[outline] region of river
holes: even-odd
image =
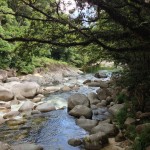
[[[81,138],[89,134],[85,130],[76,125],[75,120],[75,118],[67,114],[67,100],[69,96],[75,93],[81,93],[86,95],[91,92],[95,92],[98,88],[99,87],[88,87],[82,84],[83,82],[84,81],[88,79],[92,80],[97,79],[91,74],[87,74],[85,75],[81,75],[77,77],[70,77],[66,78],[66,83],[63,84],[66,85],[80,85],[80,86],[79,90],[75,91],[64,92],[60,93],[60,92],[48,95],[48,96],[43,100],[48,101],[57,107],[57,108],[64,107],[64,109],[49,112],[44,114],[48,119],[36,133],[31,131],[29,137],[24,140],[29,142],[33,141],[37,144],[43,146],[44,150],[79,150],[82,148],[78,147],[73,147],[69,145],[68,144],[68,140],[72,138]]]

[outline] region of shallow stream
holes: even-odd
[[[48,101],[57,107],[65,107],[64,109],[53,111],[45,114],[48,118],[48,119],[40,129],[38,132],[34,133],[31,132],[30,136],[25,140],[29,142],[32,141],[44,147],[44,150],[80,150],[80,147],[73,147],[69,145],[68,144],[68,140],[72,138],[81,138],[88,134],[86,131],[75,124],[75,118],[71,116],[68,115],[66,105],[67,107],[67,100],[69,96],[75,93],[81,93],[86,95],[91,92],[95,92],[98,87],[88,87],[82,84],[83,82],[84,81],[88,79],[92,80],[97,79],[90,74],[86,74],[88,75],[82,75],[77,77],[70,77],[66,78],[66,83],[63,84],[66,85],[76,85],[74,84],[80,85],[80,89],[76,91],[74,91],[59,93],[50,94],[46,99],[45,97],[45,101]]]

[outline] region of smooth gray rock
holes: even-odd
[[[77,105],[68,113],[71,115],[75,117],[79,117],[78,118],[81,116],[85,116],[83,117],[90,119],[92,117],[92,113],[91,109],[86,106],[82,105]]]
[[[116,104],[112,106],[111,106],[108,110],[111,114],[115,116],[116,114],[117,116],[117,114],[124,106],[124,104]]]
[[[136,120],[133,118],[129,117],[125,120],[124,124],[127,126],[135,124]]]
[[[100,101],[98,98],[96,93],[92,92],[87,95],[87,96],[89,100],[91,105],[95,105],[99,103]]]
[[[72,138],[74,139],[69,139],[68,142],[69,145],[73,146],[77,147],[75,146],[79,146],[83,143],[82,142],[80,139],[76,139]]]
[[[0,100],[3,101],[9,101],[13,99],[14,95],[12,91],[11,90],[4,87],[0,85]]]
[[[103,132],[97,132],[96,134],[92,134],[83,138],[83,145],[84,145],[86,150],[100,150],[104,145],[108,144],[108,140],[107,135]]]
[[[95,120],[85,119],[77,119],[76,122],[77,125],[86,130],[90,132],[92,128],[96,126],[98,123],[99,122]]]
[[[25,101],[19,109],[18,111],[21,112],[25,111],[29,111],[30,110],[31,111],[33,109],[34,105],[34,103],[29,100],[28,100],[26,101]]]
[[[75,93],[77,94],[71,95],[68,99],[68,110],[74,109],[73,108],[77,105],[83,105],[89,107],[89,99],[83,94]]]
[[[116,126],[112,124],[108,123],[101,123],[99,124],[91,130],[91,134],[92,132],[93,134],[99,132],[103,132],[108,136],[115,136],[118,132],[118,130]]]
[[[51,104],[46,102],[42,104],[41,104],[36,107],[36,111],[37,110],[41,112],[47,112],[51,111],[56,110],[55,106],[54,106]]]

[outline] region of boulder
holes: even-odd
[[[41,101],[42,98],[40,97],[36,97],[32,99],[33,104],[34,103],[37,103]]]
[[[37,94],[38,94],[38,92],[40,88],[40,86],[35,82],[23,82],[25,83],[16,84],[12,86],[12,90],[14,94],[17,99],[32,98]]]
[[[71,115],[75,117],[79,117],[78,118],[81,116],[85,116],[83,117],[90,119],[92,117],[92,113],[91,109],[86,106],[82,105],[77,105],[68,113]]]
[[[98,82],[92,81],[88,83],[86,83],[86,84],[91,87],[100,87],[100,83]]]
[[[125,140],[126,139],[124,135],[120,132],[119,132],[115,138],[116,143],[117,142],[121,142]]]
[[[91,82],[92,81],[88,79],[84,81],[83,84],[86,84]]]
[[[91,111],[93,112],[92,119],[95,120],[99,120],[100,121],[110,118],[111,116],[106,107],[100,107],[102,108],[98,108]]]
[[[96,72],[98,73],[95,73],[94,77],[99,78],[107,78],[108,77],[106,73]]]
[[[72,89],[68,86],[65,86],[60,89],[64,92],[70,91]]]
[[[43,150],[43,147],[42,147],[38,145],[25,143],[26,144],[21,144],[12,146],[13,149],[16,150]]]
[[[19,109],[18,111],[20,112],[27,111],[31,111],[33,109],[34,105],[34,103],[29,100],[28,100],[26,101],[25,101]]]
[[[99,122],[95,120],[85,119],[77,119],[76,122],[77,125],[86,130],[90,132],[92,128],[96,126],[98,123]]]
[[[108,110],[111,114],[115,116],[116,114],[117,116],[117,114],[124,106],[124,104],[116,104],[112,106],[111,106]]]
[[[83,144],[86,150],[100,150],[103,146],[104,148],[104,145],[108,144],[108,140],[107,135],[103,132],[98,132],[98,133],[87,136],[83,138]]]
[[[0,150],[13,150],[15,149],[11,148],[11,146],[6,143],[0,141]]]
[[[105,107],[107,105],[107,101],[106,100],[102,100],[101,103],[100,103],[96,105],[98,108],[101,107]]]
[[[129,117],[125,120],[124,124],[127,126],[135,124],[136,120],[133,118]]]
[[[83,94],[75,93],[77,94],[71,95],[68,99],[68,110],[74,109],[73,108],[77,105],[83,105],[89,107],[89,101],[87,97]]]
[[[0,85],[0,100],[4,101],[8,101],[12,100],[14,96],[11,90],[8,89]]]
[[[7,71],[0,69],[0,80],[1,82],[5,82],[7,80],[8,74],[7,76]]]
[[[100,101],[98,98],[96,93],[92,92],[87,95],[87,96],[89,100],[91,105],[95,105],[99,103]]]
[[[19,115],[19,111],[11,111],[7,113],[2,117],[5,119],[14,117]]]
[[[109,95],[110,97],[110,91],[109,93],[108,89],[105,88],[101,89],[101,88],[96,91],[99,99],[101,100],[105,100]]]
[[[144,129],[146,128],[150,128],[150,123],[144,123],[146,124],[141,124],[136,126],[136,132],[139,134],[141,134]]]
[[[111,96],[109,96],[106,98],[107,104],[110,104],[111,103],[113,99],[112,100]]]
[[[60,87],[54,86],[49,86],[51,87],[46,87],[43,89],[44,93],[44,94],[49,93],[51,93],[56,92],[60,90]]]
[[[115,136],[118,132],[118,130],[116,126],[112,124],[108,123],[103,123],[103,122],[99,124],[95,127],[93,129],[92,127],[91,133],[94,134],[98,132],[103,132],[108,136]]]
[[[41,112],[47,112],[51,111],[56,110],[55,106],[54,106],[51,104],[46,102],[44,103],[40,104],[36,107],[36,111],[37,110]]]
[[[108,88],[109,85],[107,81],[100,81],[102,80],[98,81],[100,86],[100,88]]]
[[[37,103],[41,101],[45,96],[41,94],[39,94],[31,100],[33,101],[31,102]]]
[[[81,139],[76,139],[72,138],[74,139],[69,139],[68,142],[69,145],[74,146],[80,146],[82,143]]]

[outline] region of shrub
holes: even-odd
[[[117,102],[120,104],[125,102],[127,98],[127,96],[125,94],[121,93],[119,93],[116,98]]]
[[[134,140],[136,137],[137,136],[136,131],[136,126],[135,125],[132,125],[128,126],[126,131],[125,136],[127,136],[129,139]]]
[[[124,127],[124,123],[127,117],[127,108],[125,107],[121,109],[116,116],[117,123],[120,128],[123,128]]]
[[[145,128],[141,134],[136,137],[133,145],[133,149],[136,150],[145,150],[146,147],[150,145],[150,127],[146,127],[148,128]]]

